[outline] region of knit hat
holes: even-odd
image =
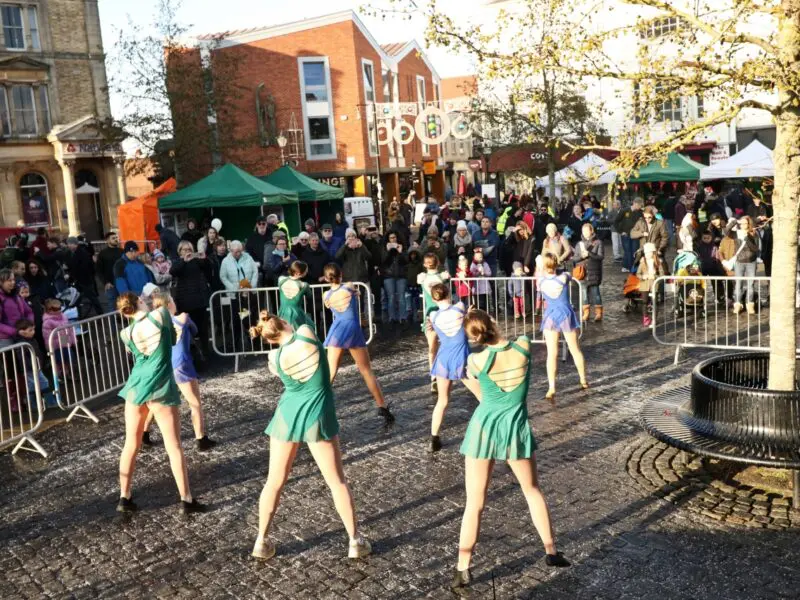
[[[466,230],[468,229],[465,220],[460,220],[457,222],[456,229],[457,231],[462,229]]]
[[[123,251],[126,253],[132,251],[137,251],[140,249],[139,248],[138,244],[134,241],[130,240],[125,243]]]
[[[330,230],[332,231],[332,226],[328,223],[322,224],[321,231]]]
[[[159,258],[165,258],[165,256],[163,252],[157,249],[153,251],[152,256],[153,260],[157,260]]]
[[[148,281],[143,287],[141,296],[144,298],[150,298],[153,294],[159,290],[158,286]]]
[[[71,236],[69,237],[68,237],[66,241],[67,245],[75,245],[79,244],[79,241],[77,237]]]

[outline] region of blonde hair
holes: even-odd
[[[151,298],[151,304],[154,309],[161,308],[167,308],[173,300],[171,294],[168,292],[159,290],[152,293]]]
[[[194,247],[192,243],[188,241],[184,240],[179,243],[177,251],[179,255],[188,247],[193,253],[194,251]]]
[[[259,320],[254,326],[249,329],[249,333],[252,339],[259,337],[270,343],[274,343],[278,341],[286,326],[286,322],[277,316],[269,314],[266,310],[262,310],[259,316]]]
[[[125,292],[118,297],[116,303],[116,307],[122,316],[130,319],[138,310],[139,302],[139,298],[135,293],[128,291],[130,292]]]

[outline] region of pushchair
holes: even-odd
[[[702,275],[700,259],[696,253],[688,251],[683,251],[676,256],[673,265],[673,275],[681,277],[697,277],[697,279],[682,279],[674,281],[675,286],[674,317],[682,317],[688,309],[701,317],[705,317],[706,285]]]
[[[81,320],[89,317],[93,310],[91,302],[83,296],[71,280],[65,268],[61,265],[57,270],[54,277],[54,285],[56,292],[56,298],[62,302],[62,310],[70,320]]]
[[[651,293],[650,287],[646,285],[647,279],[643,280],[639,278],[636,272],[631,272],[626,279],[623,288],[622,293],[626,300],[623,309],[624,313],[638,312],[640,307],[648,307],[648,313],[653,311],[648,297]],[[663,302],[664,298],[663,286],[660,286],[655,295],[658,303]],[[659,254],[658,258],[660,265],[661,273],[666,273],[666,263]],[[638,265],[643,255],[641,251],[637,251],[635,256],[634,265]]]

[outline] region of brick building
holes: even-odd
[[[97,0],[23,0],[14,4],[0,4],[3,36],[0,45],[0,191],[3,226],[12,227],[23,221],[27,225],[42,225],[76,234],[83,230],[91,240],[99,238],[104,230],[116,223],[116,206],[125,196],[122,150],[118,145],[109,146],[101,140],[96,122],[111,117]]]
[[[256,175],[265,175],[280,166],[282,158],[295,164],[300,171],[327,183],[344,187],[346,195],[376,195],[379,179],[385,200],[406,194],[413,186],[420,197],[428,193],[440,199],[444,196],[444,162],[439,144],[422,144],[416,133],[411,143],[401,144],[413,129],[419,112],[440,100],[439,77],[415,41],[380,45],[352,11],[348,11],[276,26],[234,31],[199,37],[200,56],[206,48],[212,67],[223,53],[228,64],[235,64],[235,79],[244,92],[231,101],[235,105],[210,119],[210,126],[216,129],[216,136],[248,141],[223,148],[215,160],[196,152],[196,160],[207,162],[206,174],[221,162],[230,161]],[[218,76],[215,85],[226,85]],[[182,172],[196,172],[182,166]],[[285,147],[278,146],[283,136]]]

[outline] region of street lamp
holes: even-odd
[[[287,144],[287,138],[284,136],[282,130],[276,140],[281,152],[281,163],[282,167],[285,163],[284,150]]]

